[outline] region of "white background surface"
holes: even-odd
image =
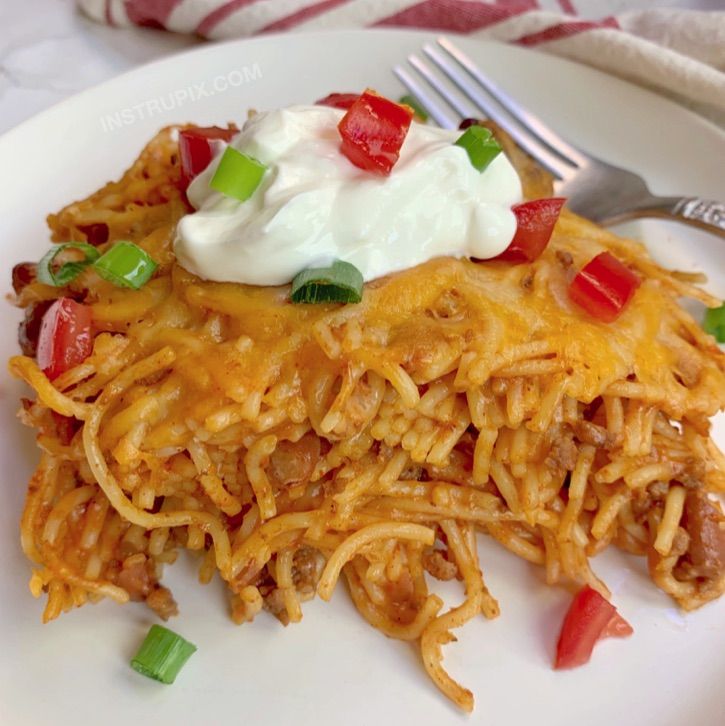
[[[0,0],[0,133],[68,96],[98,83],[140,64],[200,43],[199,39],[141,28],[115,29],[99,25],[77,12],[73,0]]]
[[[188,565],[171,568],[165,581],[175,591],[182,613],[171,626],[200,647],[171,688],[133,674],[127,663],[154,617],[144,606],[107,603],[78,609],[46,627],[39,624],[43,603],[32,599],[27,590],[29,567],[18,546],[17,525],[28,476],[37,458],[30,432],[21,428],[13,417],[23,388],[0,367],[0,373],[0,466],[3,495],[0,521],[0,725],[94,725],[265,724],[333,725],[402,724],[588,725],[721,726],[724,703],[725,600],[685,617],[647,579],[642,561],[613,553],[595,559],[594,568],[611,586],[616,604],[636,629],[633,639],[601,643],[587,667],[559,674],[550,669],[558,628],[571,597],[563,590],[543,586],[539,571],[482,538],[481,559],[488,585],[501,604],[502,617],[490,623],[480,618],[457,633],[461,642],[445,646],[445,666],[476,694],[477,710],[469,720],[448,703],[427,680],[414,648],[382,637],[357,616],[342,586],[330,603],[306,603],[303,623],[284,628],[264,613],[251,625],[236,627],[229,620],[221,588],[198,586]],[[44,214],[94,189],[126,167],[159,126],[192,118],[202,124],[242,119],[247,106],[261,108],[318,98],[329,91],[372,86],[396,96],[400,92],[387,68],[424,39],[412,33],[365,32],[322,37],[295,36],[285,40],[283,55],[275,38],[213,47],[117,80],[62,105],[0,139],[0,178],[4,207],[0,248],[6,269],[21,259],[37,259],[48,245]],[[643,173],[657,192],[716,195],[721,189],[723,133],[675,105],[583,67],[509,46],[464,44],[496,80],[577,144]],[[101,128],[104,115],[256,62],[262,77],[239,89],[140,120],[109,133]],[[725,293],[722,243],[654,220],[644,230],[655,256],[682,269],[707,269],[714,292]],[[0,305],[0,361],[16,352],[13,332],[19,313]],[[453,604],[461,595],[436,583]],[[651,134],[652,118],[657,118],[659,134]]]
[[[64,98],[140,64],[201,43],[199,39],[140,28],[112,29],[93,23],[76,11],[74,0],[0,0],[0,133]],[[708,10],[723,9],[724,0],[572,0],[579,17],[598,18],[615,12],[659,6]],[[561,8],[556,0],[540,0],[539,5],[544,9],[555,11]]]

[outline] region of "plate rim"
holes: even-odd
[[[209,42],[189,48],[173,52],[166,56],[140,64],[61,99],[9,129],[0,135],[0,155],[4,146],[13,142],[14,135],[24,133],[38,123],[91,95],[135,76],[195,55],[214,54],[222,49],[234,46],[273,43],[279,40],[301,37],[358,36],[374,34],[393,37],[397,35],[418,36],[422,38],[450,36],[468,43],[503,47],[516,53],[542,55],[556,63],[560,63],[564,66],[577,66],[604,77],[627,85],[670,106],[673,112],[684,114],[691,122],[703,125],[710,132],[714,132],[725,144],[725,129],[718,126],[715,122],[672,98],[656,90],[584,63],[536,48],[521,47],[515,44],[490,38],[482,38],[463,33],[443,32],[432,29],[418,29],[390,27],[370,28],[327,29],[293,32],[281,32]]]
[[[64,111],[67,103],[72,108],[72,102],[78,102],[78,97],[83,97],[87,94],[91,94],[101,88],[111,85],[120,80],[126,83],[127,77],[139,72],[146,73],[145,69],[149,67],[153,68],[158,65],[170,64],[179,57],[201,52],[205,53],[218,52],[221,47],[233,46],[240,44],[247,44],[257,42],[268,42],[272,35],[255,38],[233,40],[223,43],[219,43],[208,47],[204,46],[172,54],[164,58],[138,66],[101,83],[84,90],[65,99],[20,124],[6,133],[0,138],[0,142],[8,137],[13,136],[15,131],[24,130],[28,126],[32,129],[33,125],[40,123],[47,123],[46,118],[58,113],[59,108]],[[682,118],[687,118],[687,124],[696,121],[707,124],[707,119],[702,118],[688,109],[667,98],[638,85],[602,72],[585,65],[557,57],[551,54],[534,51],[540,55],[544,55],[554,63],[562,62],[569,66],[583,67],[587,71],[593,71],[615,81],[634,87],[638,92],[647,94],[667,103],[685,114]],[[480,718],[484,716],[486,705],[486,698],[495,694],[483,681],[477,682],[466,681],[469,672],[473,672],[474,665],[466,666],[466,674],[463,679],[466,686],[474,686],[477,698],[477,710],[473,718]],[[442,698],[435,690],[433,686],[426,681],[422,668],[415,674],[416,684],[427,694],[421,699],[424,703],[427,699],[428,692],[432,693],[437,702]],[[106,607],[113,607],[123,621],[129,624],[129,629],[137,625],[139,619],[137,610],[133,610],[133,614],[117,609],[111,603],[107,603]],[[381,34],[392,35],[403,33],[410,35],[418,35],[422,37],[430,37],[436,34],[423,31],[415,31],[391,29],[382,29],[374,31]],[[368,34],[368,30],[352,30],[348,31],[320,31],[316,33],[300,33],[295,35],[301,36],[337,34],[341,33]],[[78,620],[88,618],[94,620],[98,616],[88,615],[85,608],[83,613],[76,612],[75,625],[69,625],[66,630],[70,632],[74,627],[78,627]],[[444,721],[454,723],[460,718],[460,714],[451,707],[446,711],[447,715]],[[485,45],[506,45],[498,42],[475,38],[468,38],[468,40]],[[169,723],[167,714],[160,710],[159,715],[159,723]],[[645,585],[648,591],[652,591],[656,595],[660,594],[650,582],[646,580]],[[226,614],[215,603],[213,609],[223,616],[226,623]],[[317,628],[324,629],[324,621],[317,620],[314,624]],[[356,627],[359,620],[361,626],[367,627],[362,619],[358,619],[354,624],[350,623],[351,628]],[[506,603],[506,611],[513,610],[514,603]],[[199,587],[196,589],[210,598],[211,593],[205,592],[203,588]],[[698,712],[696,716],[705,717],[710,713],[709,709],[707,712]],[[402,648],[399,643],[390,644],[391,649]],[[283,37],[289,41],[289,34],[283,33],[274,37]],[[91,694],[93,699],[103,698],[103,694]],[[330,723],[321,714],[319,723]],[[0,157],[6,147],[1,142],[0,144]],[[407,686],[403,686],[403,694],[410,695]],[[330,617],[336,614],[334,610],[326,611]],[[348,598],[342,593],[338,593],[337,598],[343,597],[346,601]],[[590,670],[588,675],[590,679],[594,679],[594,673]],[[393,716],[398,712],[391,709],[388,715]],[[566,686],[562,685],[559,693],[563,694]],[[191,611],[187,608],[186,613],[187,618]],[[155,703],[149,698],[149,702],[153,707]],[[541,677],[548,678],[548,671]],[[29,568],[29,563],[24,560],[24,564]],[[599,663],[593,663],[593,667],[598,667]],[[125,713],[125,702],[120,703],[124,708]],[[459,36],[465,40],[468,36]],[[12,627],[10,620],[7,627]],[[36,216],[40,219],[42,212]],[[24,587],[25,579],[20,585]],[[59,708],[64,703],[58,703]],[[570,683],[577,683],[573,679]],[[515,49],[518,50],[530,50],[528,49]],[[227,627],[232,624],[227,622]],[[318,601],[317,605],[323,605]],[[3,708],[0,704],[0,712]],[[465,637],[470,638],[472,634]],[[725,140],[725,133],[722,138]],[[183,688],[182,683],[178,684]],[[714,127],[717,132],[718,127]],[[712,605],[718,606],[714,602]],[[713,703],[708,700],[708,704]],[[115,723],[117,721],[110,719]],[[387,654],[386,650],[383,655]],[[508,46],[514,48],[516,46]],[[436,709],[436,713],[440,712]]]

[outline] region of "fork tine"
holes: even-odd
[[[394,73],[407,89],[423,107],[440,127],[450,129],[455,129],[458,125],[458,121],[446,113],[441,106],[434,101],[432,96],[402,67],[397,66],[392,69]]]
[[[563,180],[571,177],[575,167],[555,154],[525,129],[513,124],[510,119],[492,104],[491,100],[478,91],[467,82],[460,72],[427,45],[424,50],[440,68],[479,110],[496,122],[510,134],[519,145],[527,151],[555,176]],[[459,126],[418,81],[403,68],[398,65],[392,70],[410,92],[414,94],[438,125],[451,129]],[[411,65],[444,100],[462,117],[472,116],[471,108],[462,103],[422,60],[414,55],[407,58]]]
[[[462,118],[470,117],[472,114],[472,107],[465,104],[443,84],[439,81],[428,66],[418,57],[414,55],[410,55],[407,60],[410,64],[428,83],[456,112]]]
[[[586,164],[588,160],[584,154],[563,139],[535,115],[502,90],[488,78],[481,71],[471,58],[459,49],[447,37],[439,37],[436,42],[453,58],[507,111],[523,126],[527,129],[550,149],[567,161],[581,166]]]
[[[490,118],[510,134],[515,141],[554,175],[560,179],[565,179],[570,177],[576,168],[552,152],[525,129],[513,123],[509,117],[498,109],[489,98],[479,91],[455,68],[445,59],[438,55],[431,49],[424,47],[425,52],[448,77],[471,101],[484,115]],[[427,79],[442,96],[445,91],[445,85],[431,74]]]
[[[575,170],[575,166],[550,150],[525,128],[512,120],[510,116],[499,108],[494,101],[474,86],[472,82],[447,60],[429,46],[425,46],[424,50],[428,56],[437,66],[478,108],[486,116],[495,122],[511,135],[516,142],[553,174],[560,179],[568,179]]]

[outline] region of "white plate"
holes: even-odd
[[[77,610],[44,627],[40,623],[42,603],[31,598],[26,585],[30,569],[18,545],[18,524],[28,476],[37,459],[31,435],[13,417],[22,388],[3,371],[1,382],[3,505],[0,509],[0,723],[9,724],[275,724],[465,723],[464,718],[429,683],[414,648],[379,635],[358,616],[341,586],[330,604],[306,603],[303,623],[286,628],[264,613],[253,624],[237,627],[228,618],[221,585],[197,586],[191,566],[183,562],[166,572],[182,611],[171,626],[200,647],[171,688],[135,675],[127,663],[154,617],[144,606],[106,603]],[[371,86],[395,96],[401,92],[388,69],[431,36],[411,32],[368,31],[271,37],[206,47],[135,70],[56,106],[0,138],[4,286],[7,291],[12,263],[39,258],[48,245],[44,216],[120,174],[159,127],[174,122],[220,123],[244,118],[247,109],[311,101],[333,90],[346,91]],[[596,559],[593,565],[613,589],[616,603],[636,630],[631,640],[601,643],[588,667],[555,673],[550,666],[558,628],[571,596],[542,584],[541,573],[490,543],[481,541],[481,558],[489,586],[502,604],[499,620],[471,622],[444,651],[446,668],[477,694],[474,721],[490,724],[657,724],[661,726],[722,724],[725,674],[725,600],[683,617],[646,576],[643,561],[612,552]],[[722,171],[725,135],[706,122],[664,99],[581,66],[515,47],[461,40],[462,45],[493,77],[567,137],[601,157],[643,173],[656,192],[723,196]],[[647,223],[645,236],[655,256],[683,268],[707,270],[712,292],[725,295],[725,246],[719,241],[673,224]],[[0,359],[14,354],[18,312],[2,304]],[[191,102],[181,96],[190,87],[213,89],[215,77],[242,84]],[[175,108],[158,113],[139,103],[170,98],[178,98]],[[108,118],[124,110],[133,122],[108,132]]]

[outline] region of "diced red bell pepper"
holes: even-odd
[[[405,139],[413,117],[413,110],[366,90],[351,106],[338,125],[342,140],[341,150],[354,165],[367,171],[382,175],[388,175],[399,157],[401,147]]]
[[[496,259],[504,260],[516,264],[531,262],[540,256],[549,242],[562,207],[566,200],[562,198],[549,198],[531,201],[515,205],[511,208],[517,218],[517,230],[511,243]]]
[[[90,307],[76,302],[72,299],[64,297],[53,302],[44,315],[41,323],[37,349],[37,363],[49,379],[53,380],[66,371],[81,363],[91,354],[93,345],[92,326],[92,315]]]
[[[633,632],[631,627],[617,612],[616,608],[595,590],[587,585],[580,590],[574,598],[564,620],[558,642],[555,669],[564,669],[573,668],[587,663],[590,659],[594,646],[600,638],[612,636],[623,637]]]
[[[185,190],[193,178],[203,171],[209,164],[213,157],[212,141],[217,140],[230,141],[237,132],[233,129],[226,129],[214,126],[215,127],[198,127],[183,130],[179,132],[179,150],[181,169],[181,189]]]
[[[594,317],[609,324],[617,319],[631,299],[642,280],[609,252],[603,252],[592,259],[575,277],[569,286],[569,295],[572,300]]]
[[[332,93],[316,101],[314,105],[323,105],[344,110],[348,110],[356,100],[360,97],[360,93]]]

